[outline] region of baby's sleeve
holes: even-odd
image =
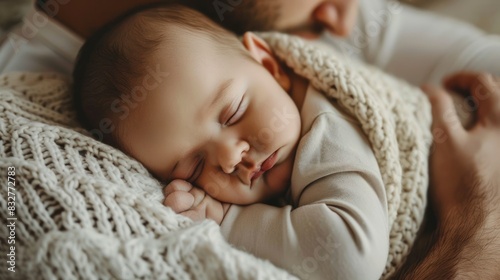
[[[385,190],[378,164],[367,140],[358,126],[350,119],[334,112],[320,114],[314,121],[309,131],[301,138],[297,151],[291,189],[294,208],[290,205],[280,208],[262,204],[256,204],[248,206],[231,206],[221,225],[222,233],[230,243],[261,258],[267,259],[303,279],[379,279],[386,263],[389,249],[389,231]]]

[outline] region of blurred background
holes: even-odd
[[[489,33],[500,34],[500,0],[405,0],[401,2],[416,6],[430,11],[466,21],[484,30]]]

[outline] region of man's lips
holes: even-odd
[[[251,174],[251,181],[259,177],[266,171],[272,168],[275,164],[277,160],[277,151],[276,151],[268,157],[261,165],[259,170],[256,171]]]

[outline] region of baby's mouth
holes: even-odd
[[[275,164],[277,160],[277,151],[276,151],[272,154],[261,164],[259,169],[250,174],[250,181],[253,183],[254,180],[260,177],[263,173],[272,168]]]

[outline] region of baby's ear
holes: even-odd
[[[251,32],[246,32],[243,36],[243,43],[245,47],[248,51],[252,58],[254,58],[258,63],[262,64],[286,91],[288,91],[291,83],[289,78],[279,61],[277,60],[268,44],[263,40]]]
[[[246,32],[243,36],[243,43],[245,47],[249,52],[253,58],[262,64],[262,60],[269,56],[272,56],[272,52],[271,49],[267,43],[263,40],[251,32]]]

